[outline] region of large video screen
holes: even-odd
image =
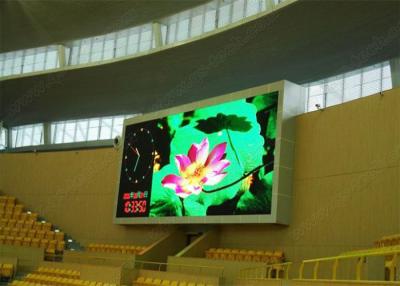
[[[125,126],[116,216],[118,218],[153,217],[190,217],[250,215],[262,215],[271,214],[275,143],[277,120],[278,91],[209,106],[156,119]]]

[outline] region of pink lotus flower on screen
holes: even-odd
[[[227,174],[224,169],[230,165],[230,161],[225,159],[226,143],[218,144],[209,154],[209,142],[207,138],[204,138],[200,144],[192,144],[188,152],[188,155],[181,154],[175,156],[175,161],[180,175],[170,174],[164,177],[162,181],[162,185],[167,188],[173,189],[180,198],[185,198],[192,194],[199,195],[203,188],[203,186],[210,186],[215,185],[222,181]]]

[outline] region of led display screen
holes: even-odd
[[[125,126],[116,213],[116,218],[161,217],[190,217],[250,215],[271,215],[275,143],[277,121],[278,91],[264,94],[200,108],[187,112],[173,114],[160,118]]]

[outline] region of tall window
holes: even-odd
[[[26,125],[22,126],[14,127],[11,129],[12,141],[12,147],[14,148],[18,147],[31,146],[39,145],[44,143],[43,124],[35,124],[33,125]]]
[[[284,0],[269,0],[272,5],[267,5],[267,0],[213,0],[207,3],[155,21],[160,23],[161,29],[162,44],[169,44],[186,40],[228,25],[272,8]],[[65,57],[67,65],[78,65],[104,61],[148,51],[155,48],[155,39],[153,33],[152,22],[106,34],[71,41],[65,44]],[[42,47],[4,53],[0,54],[0,77],[59,68],[58,53],[58,47],[54,45]]]
[[[68,45],[70,49],[68,64],[71,65],[83,64],[108,60],[150,50],[154,47],[153,40],[152,27],[151,23],[107,34],[73,41]]]
[[[306,111],[313,111],[318,109],[318,107],[322,108],[327,107],[381,92],[392,88],[391,74],[389,62],[382,62],[384,63],[377,64],[353,71],[304,85],[307,90],[307,102]]]
[[[165,18],[161,20],[162,25],[166,27],[162,32],[163,39],[166,44],[182,41],[225,26],[243,19],[257,14],[266,10],[267,8],[265,0],[215,0],[206,4],[193,8]],[[274,0],[274,4],[276,5],[283,1]]]
[[[112,139],[122,134],[123,121],[127,118],[135,116],[133,115],[122,115],[116,116],[95,118],[65,121],[55,122],[51,124],[51,143],[53,144],[77,142],[101,140]]]
[[[4,150],[7,146],[7,133],[6,129],[5,129],[1,127],[0,128],[0,150]]]
[[[42,47],[11,52],[0,54],[0,76],[7,76],[19,74],[27,73],[52,69],[59,67],[58,61],[57,50],[57,46],[48,46],[46,47]]]

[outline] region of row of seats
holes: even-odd
[[[24,205],[20,204],[1,203],[0,203],[0,212],[17,212],[21,213],[23,210],[24,209]]]
[[[143,251],[146,247],[144,246],[125,245],[107,244],[98,244],[92,243],[88,245],[86,249],[89,251],[94,252],[106,252],[115,253],[134,254],[138,254]]]
[[[64,241],[64,233],[62,232],[56,231],[34,230],[23,229],[15,228],[4,227],[0,227],[0,235],[19,237],[17,236],[24,237],[43,239],[51,240]]]
[[[50,276],[46,275],[29,273],[24,279],[24,281],[33,283],[37,283],[45,285],[64,286],[116,286],[116,284],[99,282],[83,280],[79,279],[66,278]],[[13,285],[21,285],[19,284],[10,284]]]
[[[59,268],[45,267],[39,267],[35,272],[35,274],[39,274],[49,276],[65,278],[76,279],[80,279],[80,272],[76,270],[66,269]]]
[[[2,204],[15,205],[16,201],[16,198],[11,196],[1,195],[0,198],[0,204]]]
[[[62,253],[64,251],[65,245],[65,241],[50,240],[44,239],[24,237],[20,237],[8,236],[0,235],[0,244],[12,245],[17,246],[21,246],[40,247],[45,249],[48,254]]]
[[[394,234],[396,235],[391,235],[382,237],[382,238],[375,242],[375,246],[378,247],[384,247],[391,246],[400,245],[400,234]]]
[[[209,284],[201,282],[192,282],[182,281],[162,279],[156,278],[147,277],[139,276],[133,283],[134,286],[146,286],[150,285],[171,286],[211,286],[213,285]]]
[[[244,261],[261,262],[269,264],[280,263],[284,261],[284,256],[283,252],[278,250],[271,252],[272,251],[253,250],[237,249],[215,248],[211,248],[206,251],[206,258],[213,259],[217,259],[237,261]]]
[[[44,221],[37,221],[38,217],[38,214],[30,211],[24,212],[24,205],[18,204],[15,197],[8,196],[0,196],[0,244],[5,244],[17,246],[22,246],[39,247],[45,249],[46,254],[50,255],[55,254],[62,254],[65,248],[65,237],[64,233],[57,230],[52,230],[53,226],[51,223]]]
[[[48,285],[36,283],[24,281],[16,280],[13,281],[13,282],[8,285],[21,286],[46,286]]]
[[[13,277],[14,271],[14,265],[10,263],[3,263],[5,264],[0,264],[0,279],[11,279]]]
[[[41,222],[33,220],[36,219],[35,216],[31,216],[33,217],[29,217],[29,219],[22,220],[12,219],[8,219],[4,218],[0,219],[0,227],[18,228],[23,229],[42,230],[46,231],[50,231],[52,228],[52,224],[48,222],[43,221]]]
[[[36,221],[38,217],[38,215],[37,213],[27,212],[12,212],[2,211],[4,212],[0,212],[0,218],[10,219],[21,220],[25,221],[28,220]]]

